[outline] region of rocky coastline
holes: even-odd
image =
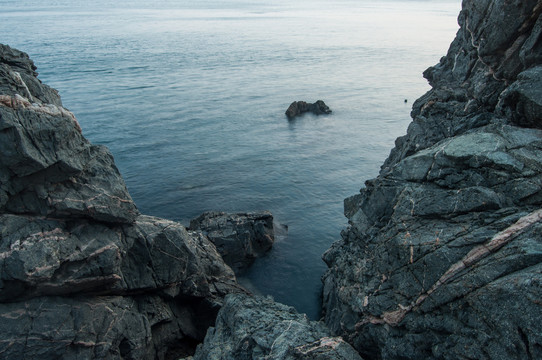
[[[345,214],[349,220],[349,226],[324,257],[329,268],[324,278],[323,303],[326,323],[333,333],[341,335],[367,359],[542,359],[542,325],[540,318],[542,287],[542,190],[542,26],[542,1],[473,1],[465,0],[459,18],[460,29],[447,54],[439,63],[423,72],[433,88],[414,103],[411,115],[413,119],[405,136],[398,138],[378,177],[366,182],[360,193],[345,200]]]
[[[132,200],[107,148],[90,144],[83,136],[73,114],[63,108],[57,92],[38,80],[35,66],[25,53],[2,45],[0,49],[0,91],[3,100],[0,106],[0,306],[1,328],[0,357],[5,359],[74,358],[116,359],[173,358],[179,355],[193,353],[195,345],[203,339],[208,327],[212,325],[226,293],[245,292],[237,285],[233,271],[225,264],[211,242],[200,234],[190,234],[179,224],[167,220],[141,215]]]
[[[254,296],[237,283],[235,275],[273,246],[273,218],[268,212],[243,214],[207,213],[194,220],[188,229],[176,222],[139,214],[108,149],[85,140],[75,115],[63,107],[57,91],[42,83],[28,54],[0,44],[0,270],[0,359],[352,359],[542,359],[542,325],[540,321],[542,288],[542,1],[538,0],[465,0],[458,19],[460,28],[446,56],[423,73],[433,88],[414,103],[407,135],[397,139],[377,178],[367,181],[361,191],[343,202],[349,225],[323,257],[329,268],[323,277],[323,321],[310,321],[292,308],[263,297]]]
[[[203,342],[223,306],[227,309],[237,308],[241,314],[251,314],[248,308],[268,309],[265,329],[276,329],[267,335],[277,347],[266,348],[260,337],[250,340],[257,345],[242,350],[246,354],[280,350],[275,358],[306,358],[316,353],[322,359],[334,359],[336,354],[357,354],[351,346],[338,338],[334,339],[321,323],[311,322],[291,308],[263,298],[256,298],[237,283],[234,271],[242,271],[271,248],[275,235],[273,217],[269,212],[230,214],[219,212],[205,213],[192,221],[190,230],[176,222],[140,214],[130,196],[107,147],[93,145],[84,137],[74,114],[64,108],[57,92],[38,80],[35,65],[27,54],[0,44],[0,320],[0,359],[177,359],[194,355],[197,345]],[[215,355],[205,354],[210,345],[206,345],[195,355],[202,359],[231,357],[226,350]],[[294,322],[303,324],[302,328],[292,328],[288,334],[299,334],[295,340],[288,337],[275,338]],[[285,235],[285,227],[276,224],[280,237]]]

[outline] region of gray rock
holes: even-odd
[[[10,47],[6,45],[0,44],[0,78],[9,80],[0,82],[0,95],[7,95],[14,96],[17,94],[28,99],[31,103],[46,104],[50,104],[61,108],[62,103],[57,91],[42,83],[37,77],[36,66],[26,53]]]
[[[293,308],[274,302],[271,298],[255,297],[240,294],[227,296],[223,307],[220,311],[214,328],[209,329],[203,344],[198,347],[193,360],[261,359],[274,360],[315,359],[324,360],[328,359],[361,360],[356,351],[340,337],[333,337],[321,322],[309,321],[306,316],[298,313]]]
[[[506,89],[501,95],[500,101],[498,105],[500,112],[514,123],[520,126],[542,128],[542,66],[538,66],[522,72],[518,76],[518,80]]]
[[[16,214],[25,214],[56,217],[91,218],[99,221],[132,223],[139,214],[114,163],[113,157],[107,148],[90,144],[81,134],[81,130],[74,115],[62,107],[56,92],[44,85],[35,78],[34,65],[26,54],[2,45],[0,49],[0,64],[5,74],[0,80],[0,111],[0,177],[2,181],[0,185],[0,212],[4,211]],[[10,76],[8,72],[20,74],[16,70],[27,76]],[[49,99],[54,102],[45,103]]]
[[[285,113],[288,118],[291,119],[302,114],[306,112],[311,112],[317,115],[325,114],[329,114],[332,112],[326,104],[322,100],[318,100],[314,103],[308,103],[304,101],[293,101],[288,108]]]
[[[466,0],[459,18],[460,29],[445,58],[424,73],[434,88],[415,102],[412,112],[413,121],[404,137],[399,138],[376,179],[369,180],[359,194],[345,200],[345,214],[349,220],[349,226],[338,241],[323,255],[329,269],[324,276],[323,303],[326,323],[334,333],[343,336],[365,357],[379,359],[542,359],[542,325],[539,320],[542,276],[542,249],[540,240],[542,232],[542,135],[540,128],[540,41],[540,1]]]
[[[432,86],[431,90],[414,103],[411,115],[413,120],[408,129],[406,135],[396,140],[396,145],[383,166],[384,171],[388,170],[401,159],[446,138],[458,135],[476,127],[484,126],[491,122],[497,123],[503,121],[502,116],[494,116],[501,94],[511,84],[517,80],[520,73],[540,63],[541,45],[538,40],[542,25],[539,15],[538,0],[515,1],[493,0],[463,1],[463,8],[458,19],[460,28],[445,57],[436,65],[426,70],[424,74]]]
[[[267,211],[244,213],[228,213],[227,212],[205,212],[198,217],[190,221],[190,230],[203,232],[216,247],[224,260],[236,273],[240,273],[247,269],[254,261],[257,258],[262,256],[270,250],[274,242],[275,236],[273,217],[271,213]]]
[[[223,261],[213,244],[200,233],[190,233],[180,224],[162,219],[140,215],[133,202],[107,148],[90,144],[83,136],[74,115],[63,108],[56,92],[43,84],[36,78],[35,66],[25,53],[0,45],[0,311],[2,340],[0,344],[0,357],[10,359],[169,359],[192,355],[197,343],[202,341],[208,327],[213,324],[224,297],[228,293],[245,291],[237,284],[233,271]]]
[[[96,329],[72,329],[73,334],[49,337],[45,328],[14,327],[13,333],[7,330],[2,333],[21,340],[33,335],[27,331],[44,332],[43,336],[35,340],[41,352],[55,358],[70,358],[78,345],[71,346],[71,339],[77,339],[79,331],[89,331],[87,338],[96,332],[105,331],[98,326],[106,326],[116,318],[124,316],[126,306],[116,307],[116,303],[131,304],[128,322],[109,336],[116,336],[112,346],[96,358],[118,358],[122,340],[138,348],[137,355],[132,358],[153,358],[156,354],[176,352],[180,349],[191,350],[197,341],[201,341],[208,327],[212,325],[225,293],[242,291],[236,283],[232,270],[223,263],[215,248],[205,237],[190,235],[180,224],[153,217],[140,216],[133,225],[120,224],[116,226],[106,225],[87,220],[67,221],[6,214],[0,216],[1,241],[0,252],[0,304],[0,316],[9,317],[10,312],[25,309],[30,322],[32,312],[47,308],[48,316],[53,317],[55,311],[68,311],[49,324],[51,331],[61,329],[68,320],[84,328],[88,322],[94,322]],[[93,302],[104,308],[103,319],[98,322],[91,311]],[[88,353],[94,348],[102,346],[99,338],[85,345]],[[143,336],[139,331],[145,331],[144,341],[131,339],[132,335]],[[4,348],[0,345],[0,354],[8,348],[15,352],[9,344],[4,343]],[[16,348],[29,354],[23,343]],[[83,312],[72,310],[86,308]],[[140,354],[149,352],[147,357]]]
[[[152,346],[152,334],[151,325],[146,317],[139,311],[137,302],[132,299],[124,297],[61,298],[53,297],[44,297],[21,302],[0,304],[0,327],[4,341],[0,345],[1,354],[3,359],[99,359],[137,359],[148,358],[146,350]]]

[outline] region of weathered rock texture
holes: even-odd
[[[535,359],[542,358],[542,184],[542,32],[542,2],[534,0],[464,0],[459,20],[460,29],[447,54],[440,63],[424,72],[433,89],[415,102],[412,112],[413,120],[406,135],[399,139],[377,178],[366,182],[360,194],[345,200],[345,212],[350,225],[323,258],[330,268],[324,277],[323,303],[326,323],[334,333],[342,335],[367,359]]]
[[[288,108],[285,113],[288,118],[291,119],[302,114],[306,112],[311,112],[317,115],[325,114],[329,114],[332,112],[328,106],[321,100],[318,100],[314,103],[308,103],[304,101],[293,101]]]
[[[340,337],[332,337],[328,329],[320,322],[309,321],[306,316],[298,313],[292,308],[275,302],[271,299],[237,294],[227,296],[223,307],[219,313],[215,327],[209,330],[203,344],[198,347],[193,360],[228,360],[232,359],[277,360],[362,360],[355,350]]]
[[[226,293],[240,291],[232,271],[222,260],[214,245],[202,234],[190,234],[180,224],[139,214],[114,163],[112,156],[105,147],[92,145],[84,138],[73,114],[63,108],[56,91],[37,80],[34,63],[24,53],[0,44],[0,334],[0,359],[168,359],[192,352],[197,342],[202,340],[208,327],[212,325]]]
[[[207,212],[190,221],[190,230],[200,231],[212,241],[224,260],[237,274],[247,269],[253,263],[255,259],[262,256],[271,249],[274,242],[274,230],[273,217],[271,213],[267,211],[243,213]]]

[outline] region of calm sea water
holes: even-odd
[[[59,90],[65,106],[76,114],[87,138],[110,149],[134,199],[143,213],[185,222],[206,210],[243,211],[269,209],[278,222],[289,225],[289,236],[278,241],[268,256],[258,261],[241,281],[257,292],[273,295],[276,300],[292,305],[312,318],[319,318],[320,278],[326,268],[320,257],[347,224],[342,212],[344,198],[356,193],[366,179],[376,176],[396,137],[405,134],[412,102],[430,88],[420,73],[437,62],[446,51],[458,28],[456,20],[461,0],[420,1],[392,0],[291,1],[281,0],[257,1],[164,1],[0,0],[0,41],[29,53],[37,65],[41,80]],[[306,115],[290,122],[283,113],[293,100],[315,101],[322,98],[334,112],[329,116]]]

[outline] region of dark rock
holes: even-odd
[[[317,115],[324,114],[329,114],[332,112],[326,104],[321,100],[319,100],[312,104],[302,101],[294,101],[288,108],[285,113],[288,118],[291,119],[302,114],[306,112],[311,112]]]
[[[542,9],[537,0],[519,1],[487,0],[479,1],[469,0],[463,2],[463,8],[458,19],[460,28],[445,57],[441,58],[440,63],[426,70],[424,74],[433,88],[414,103],[411,115],[413,119],[405,136],[397,139],[395,147],[383,166],[384,170],[388,169],[401,159],[446,138],[458,135],[468,130],[494,122],[502,121],[501,117],[493,116],[501,95],[508,86],[517,80],[520,73],[541,63],[541,42],[537,40],[541,32],[542,22],[539,16]]]
[[[35,78],[34,65],[26,54],[2,45],[0,49],[0,66],[2,73],[0,79],[0,99],[0,154],[0,212],[4,211],[16,214],[77,218],[86,217],[101,221],[132,223],[139,214],[114,163],[113,157],[107,148],[90,144],[82,135],[77,121],[72,113],[62,107],[56,92],[44,85]],[[53,103],[46,103],[50,98]]]
[[[520,126],[542,128],[542,66],[538,66],[527,70],[519,74],[518,79],[501,94],[501,98],[499,104],[499,109],[500,113],[507,117],[514,123]]]
[[[169,359],[191,354],[214,321],[225,295],[232,292],[245,292],[236,282],[234,273],[223,261],[213,244],[200,233],[190,233],[180,224],[162,219],[140,215],[133,202],[107,148],[90,144],[83,136],[74,115],[63,108],[56,92],[43,84],[36,78],[35,66],[26,54],[2,45],[0,49],[0,310],[2,341],[0,345],[0,357],[8,359]]]
[[[42,83],[37,77],[36,66],[26,53],[20,51],[12,48],[6,45],[0,44],[0,78],[5,79],[0,84],[0,95],[14,96],[17,94],[35,104],[48,104],[52,110],[55,106],[59,109],[63,106],[57,91]]]
[[[255,259],[262,256],[271,249],[274,242],[275,235],[274,230],[273,217],[271,213],[267,211],[262,212],[242,213],[206,212],[201,215],[197,218],[190,221],[190,230],[201,231],[214,244],[224,260],[237,273],[241,272],[247,268],[253,263]]]
[[[540,15],[542,8],[539,1],[466,0],[459,18],[460,29],[445,58],[424,73],[434,88],[415,102],[412,112],[413,121],[404,137],[397,139],[395,146],[377,178],[367,181],[360,193],[345,200],[345,214],[349,219],[349,226],[338,241],[323,255],[329,268],[324,277],[323,302],[326,323],[335,334],[343,335],[364,357],[378,359],[531,359],[542,358],[542,324],[539,320],[542,276],[542,132],[540,128],[540,40]]]
[[[322,323],[308,320],[306,316],[298,313],[293,308],[274,302],[271,298],[255,297],[240,294],[227,296],[223,307],[220,311],[214,328],[209,329],[203,344],[199,346],[194,356],[194,360],[258,359],[277,360],[307,360],[312,359],[327,360],[361,360],[356,351],[340,337],[333,337]]]
[[[20,341],[16,347],[6,344],[0,346],[0,352],[9,351],[20,355],[15,349],[24,349],[24,340],[33,334],[24,331],[43,332],[42,336],[33,340],[40,353],[52,358],[60,357],[67,358],[80,346],[77,339],[96,336],[95,332],[114,337],[113,346],[103,350],[97,358],[115,358],[119,343],[125,338],[128,343],[138,348],[137,354],[149,353],[146,358],[153,358],[156,354],[174,351],[202,340],[206,330],[212,324],[225,293],[241,291],[230,268],[225,265],[211,243],[205,237],[190,235],[180,224],[156,218],[140,216],[134,225],[107,226],[87,220],[66,221],[7,214],[0,216],[1,242],[0,315],[7,318],[16,309],[23,309],[30,322],[33,313],[63,311],[63,316],[48,315],[58,321],[48,323],[50,331],[62,329],[66,320],[82,328],[71,327],[72,333],[49,337],[48,330],[39,328],[36,322],[32,328],[18,326],[2,333]],[[106,330],[118,317],[123,318],[128,306],[131,310],[126,324],[108,334]],[[97,338],[85,345],[88,353],[106,339]],[[104,314],[97,316],[90,310],[94,307],[104,307]],[[134,332],[145,341],[131,338]],[[86,329],[88,322],[93,322],[95,328]],[[28,348],[24,351],[27,355],[32,353]],[[77,310],[87,308],[87,313]]]

